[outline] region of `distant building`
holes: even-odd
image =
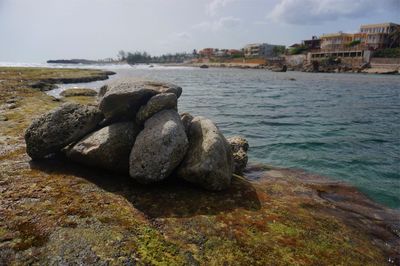
[[[228,49],[214,49],[214,55],[217,57],[224,57],[228,55]]]
[[[321,43],[320,48],[323,50],[339,50],[344,49],[346,44],[350,43],[353,39],[353,34],[338,32],[339,33],[326,34],[322,35],[320,39],[321,39]]]
[[[342,32],[330,34],[325,34],[321,36],[321,49],[326,50],[337,50],[350,49],[373,50],[387,48],[390,46],[390,36],[400,25],[393,23],[383,23],[379,24],[375,24],[361,25],[360,32],[356,33],[344,33]]]
[[[201,50],[200,49],[199,53],[201,57],[205,57],[209,58],[213,56],[214,56],[214,48],[205,48]]]
[[[291,45],[287,48],[298,48],[302,46],[302,44],[296,43],[295,43]]]
[[[306,49],[311,50],[320,49],[321,47],[321,39],[316,36],[312,36],[312,39],[307,40],[303,40],[302,43],[302,44]]]
[[[243,56],[243,52],[241,50],[231,49],[229,51],[228,49],[227,55],[230,56]]]
[[[391,23],[383,23],[379,24],[375,24],[361,25],[360,29],[360,33],[365,35],[366,40],[365,38],[365,43],[369,49],[370,48],[375,49],[386,48],[389,46],[390,40],[390,34],[394,32],[400,25],[399,24]]]
[[[275,47],[279,47],[281,45],[275,45],[264,43],[258,43],[254,44],[249,44],[247,45],[242,49],[245,57],[254,58],[258,57],[259,58],[273,57],[274,55],[274,49]]]

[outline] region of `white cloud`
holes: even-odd
[[[194,25],[193,28],[208,31],[215,31],[231,29],[241,26],[242,22],[242,20],[241,19],[229,16],[230,17],[221,17],[220,19],[211,21],[207,21]]]
[[[213,0],[206,5],[206,10],[207,14],[212,15],[210,16],[214,16],[217,14],[219,10],[225,7],[230,3],[236,0]]]
[[[276,22],[284,22],[290,24],[311,24],[320,23],[326,21],[333,21],[342,18],[370,17],[374,13],[380,12],[387,9],[399,12],[400,2],[399,0],[383,0],[379,1],[373,0],[281,0],[268,15],[269,18]]]

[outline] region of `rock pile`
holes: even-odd
[[[200,116],[194,117],[187,113],[179,115],[177,111],[177,100],[182,92],[182,88],[173,84],[133,80],[124,80],[115,82],[102,88],[97,106],[68,103],[36,119],[26,131],[25,136],[28,155],[33,159],[42,159],[54,153],[62,152],[72,160],[87,165],[129,175],[140,183],[148,184],[162,181],[172,175],[211,190],[221,190],[226,188],[230,185],[233,172],[241,174],[247,163],[247,155],[248,143],[244,138],[234,137],[228,142],[218,128],[211,120]]]

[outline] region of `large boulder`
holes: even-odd
[[[137,113],[136,117],[136,121],[140,124],[144,123],[145,121],[156,113],[163,110],[170,109],[177,109],[177,98],[175,94],[173,93],[162,93],[154,96],[150,98],[150,99],[145,105],[141,106]]]
[[[93,106],[89,106],[73,103],[67,103],[58,108],[51,111],[43,115],[34,121],[26,131],[25,136],[26,147],[28,155],[33,159],[38,159],[46,157],[48,155],[59,151],[70,143],[77,141],[95,129],[100,121],[104,118],[99,109]]]
[[[234,172],[239,175],[243,173],[243,171],[246,167],[248,160],[247,152],[249,147],[248,141],[244,138],[240,136],[234,136],[227,139],[228,143],[230,144],[233,156],[234,164]]]
[[[167,83],[156,82],[135,80],[136,79],[126,79],[128,80],[117,81],[109,85],[107,90],[100,101],[99,106],[100,110],[104,113],[107,121],[125,120],[124,119],[130,120],[135,119],[138,109],[148,101],[154,95],[162,93],[174,93],[178,99],[182,92],[182,88],[176,85]]]
[[[163,180],[169,176],[182,160],[186,153],[188,146],[188,141],[182,123],[178,114],[175,110],[164,110],[155,114],[144,123],[144,128],[137,137],[130,155],[130,176],[139,182],[147,184]]]
[[[119,122],[105,127],[88,135],[66,151],[66,155],[74,161],[88,165],[106,169],[121,173],[128,174],[129,170],[129,156],[137,135],[138,135],[141,129],[139,126],[132,122]]]
[[[197,184],[209,190],[222,190],[227,188],[231,182],[233,166],[233,160],[230,145],[214,123],[210,120],[200,116],[193,118],[191,123],[188,136],[189,140],[189,147],[186,155],[183,161],[177,170],[177,176],[189,182]]]

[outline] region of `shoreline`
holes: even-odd
[[[10,262],[17,257],[27,263],[67,262],[74,259],[94,258],[99,262],[106,260],[121,263],[119,256],[128,258],[135,257],[145,263],[168,263],[162,259],[187,262],[191,260],[205,263],[207,259],[217,263],[226,261],[248,263],[255,259],[266,262],[280,261],[284,264],[296,261],[303,265],[323,261],[329,263],[400,263],[399,211],[375,203],[353,186],[304,171],[259,165],[248,166],[246,176],[247,180],[235,179],[231,188],[221,193],[212,193],[184,184],[153,188],[136,185],[130,178],[115,176],[103,171],[65,162],[62,158],[53,160],[52,165],[31,161],[25,152],[23,132],[34,117],[67,101],[89,104],[94,101],[95,97],[69,97],[57,101],[40,90],[30,87],[33,82],[59,78],[60,74],[69,75],[71,79],[83,79],[99,74],[99,70],[49,69],[40,73],[38,79],[33,81],[29,69],[14,69],[0,68],[0,85],[0,115],[7,119],[0,122],[0,166],[1,212],[0,225],[0,254]],[[69,250],[71,257],[64,257],[65,261],[53,261],[65,250]],[[90,246],[92,251],[76,252],[82,249],[80,243]],[[112,240],[115,247],[108,248],[102,244]],[[62,234],[68,234],[71,241],[64,243]],[[33,258],[29,255],[33,251],[37,255]],[[292,253],[290,248],[295,248],[298,252]]]
[[[343,73],[366,74],[370,74],[393,75],[400,75],[400,68],[393,67],[389,69],[383,68],[368,68],[361,71],[356,70],[338,71],[306,71],[299,69],[302,67],[288,67],[287,71],[282,71],[279,67],[273,66],[266,66],[258,64],[250,63],[181,63],[171,64],[168,63],[164,64],[158,64],[164,66],[172,66],[191,67],[200,68],[203,64],[210,68],[221,68],[244,69],[254,69],[265,70],[273,72],[296,72],[319,73]]]

